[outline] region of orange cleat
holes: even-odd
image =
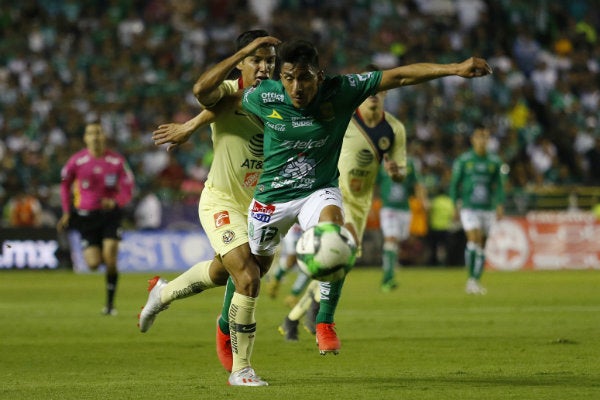
[[[336,334],[334,327],[335,327],[335,323],[317,323],[316,326],[316,341],[319,348],[319,352],[321,355],[325,355],[329,353],[338,354],[341,347],[341,343]]]
[[[225,369],[229,372],[232,370],[233,358],[231,346],[231,340],[230,335],[222,332],[218,323],[220,316],[217,317],[216,332],[216,351],[220,362]]]

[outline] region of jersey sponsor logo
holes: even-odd
[[[264,103],[283,102],[284,100],[284,95],[280,93],[270,92],[266,92],[261,94],[261,99]]]
[[[365,81],[369,79],[370,79],[373,74],[373,72],[369,72],[365,73],[357,75],[358,80],[361,81]]]
[[[356,155],[356,161],[359,166],[363,167],[367,166],[373,162],[374,158],[375,158],[373,152],[368,149],[361,149]]]
[[[108,163],[115,165],[119,165],[120,163],[120,159],[117,157],[112,156],[108,155],[105,157],[105,161]]]
[[[283,124],[274,124],[268,121],[265,121],[265,125],[271,129],[277,131],[281,132],[285,131],[285,125]]]
[[[273,109],[271,114],[266,117],[269,118],[273,118],[283,120],[283,119],[279,113],[274,109]]]
[[[242,163],[240,167],[242,168],[255,169],[261,169],[262,171],[263,165],[263,160],[262,160],[245,159],[243,163]]]
[[[230,220],[229,215],[227,211],[223,211],[215,214],[214,215],[215,228],[218,228],[224,225],[226,225],[230,224]]]
[[[356,87],[357,83],[356,82],[355,75],[346,75],[349,82],[350,86],[355,87]]]
[[[292,127],[295,128],[299,128],[304,127],[311,126],[315,123],[312,117],[296,117],[292,119]]]
[[[77,159],[75,162],[76,165],[79,166],[84,164],[90,161],[90,156],[88,155],[86,155],[82,157]]]
[[[311,158],[307,158],[305,153],[299,153],[295,158],[291,157],[280,171],[280,175],[287,178],[297,179],[302,178],[308,176],[315,176],[315,171],[316,161]]]
[[[259,134],[255,135],[250,139],[249,143],[248,148],[251,154],[255,156],[255,157],[259,157],[262,158],[263,156],[263,152],[264,134]],[[262,165],[258,168],[262,169]]]
[[[245,175],[244,179],[243,184],[244,187],[255,187],[257,184],[260,174],[259,172],[249,172]]]
[[[310,139],[306,140],[286,140],[281,143],[281,147],[288,149],[299,149],[304,150],[323,147],[325,146],[329,136],[325,137],[325,138],[317,140]]]
[[[365,177],[369,175],[371,171],[359,169],[358,168],[354,168],[350,170],[349,174],[350,176],[359,177]]]
[[[362,191],[363,181],[362,179],[356,178],[352,178],[350,181],[350,190],[353,192],[358,193]]]
[[[291,157],[280,171],[280,176],[275,177],[271,186],[274,188],[279,188],[288,186],[298,189],[302,189],[311,188],[315,181],[315,171],[316,161],[311,158],[307,158],[305,153],[300,153],[295,157]]]
[[[252,218],[258,221],[263,222],[269,222],[274,212],[276,207],[273,205],[267,204],[263,204],[253,199],[253,201],[250,214]]]
[[[116,186],[117,182],[117,175],[115,174],[107,174],[106,176],[105,174],[104,180],[105,186],[110,188]]]
[[[234,232],[230,230],[227,230],[223,233],[222,237],[223,243],[227,244],[231,243],[234,239],[235,238],[235,234]]]

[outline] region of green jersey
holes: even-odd
[[[394,182],[382,166],[380,169],[379,177],[380,195],[383,207],[406,211],[410,210],[409,201],[410,197],[415,194],[415,185],[420,182],[412,159],[408,158],[406,166],[406,176],[402,182]]]
[[[493,211],[498,204],[503,204],[505,196],[503,184],[504,180],[502,170],[503,163],[498,156],[492,154],[488,154],[481,156],[471,150],[462,154],[453,164],[452,175],[450,185],[450,197],[455,204],[459,198],[462,202],[462,208],[469,209]]]
[[[344,75],[325,78],[314,100],[306,108],[298,109],[294,107],[281,82],[268,80],[263,81],[256,87],[245,90],[242,100],[243,108],[259,117],[264,125],[264,156],[263,171],[254,194],[255,199],[263,203],[281,203],[309,196],[313,192],[322,188],[338,186],[338,163],[343,138],[354,111],[367,97],[375,93],[381,79],[381,71],[360,74]]]

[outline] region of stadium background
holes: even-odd
[[[134,217],[144,198],[160,201],[162,218],[153,228],[173,230],[198,230],[196,204],[212,157],[209,130],[199,131],[190,143],[171,155],[153,145],[150,134],[159,124],[172,121],[184,122],[200,110],[190,90],[200,72],[234,51],[233,40],[242,31],[261,26],[284,40],[298,35],[315,41],[327,73],[355,72],[371,61],[385,68],[418,61],[451,62],[473,55],[486,57],[495,70],[491,77],[471,81],[449,78],[389,92],[385,108],[401,119],[407,128],[410,155],[414,157],[432,200],[445,197],[452,160],[469,146],[467,136],[474,125],[484,121],[493,131],[492,150],[497,152],[511,168],[507,185],[507,213],[527,220],[528,213],[542,211],[554,214],[556,230],[564,228],[563,212],[597,212],[600,195],[600,138],[599,113],[600,47],[597,36],[600,25],[600,12],[594,1],[457,0],[369,1],[234,0],[208,1],[109,1],[27,1],[2,6],[0,53],[0,199],[4,268],[30,263],[36,257],[7,252],[6,240],[50,236],[59,213],[59,171],[71,154],[82,147],[83,124],[89,119],[100,119],[114,147],[126,156],[139,184],[135,200],[128,209],[127,229],[134,233],[146,227]],[[427,233],[428,216],[424,216],[402,255],[404,264],[427,264]],[[11,223],[14,201],[25,193],[40,201],[43,212],[33,231],[30,222]],[[582,229],[594,235],[599,226],[585,215],[574,220],[585,222],[557,235],[564,236]],[[377,220],[375,211],[366,245],[378,246]],[[460,249],[461,233],[456,225],[447,226],[453,234],[449,249]],[[65,250],[67,242],[59,237],[57,248]],[[591,257],[597,262],[600,251],[592,247]],[[49,252],[35,249],[38,259]],[[62,255],[58,265],[70,262]],[[460,264],[460,259],[450,259],[449,264]]]

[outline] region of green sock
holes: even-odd
[[[229,277],[227,282],[226,287],[221,315],[218,321],[219,326],[221,330],[224,334],[230,334],[229,323],[229,310],[234,292],[235,292],[235,286],[233,282],[231,277]]]
[[[274,277],[278,282],[279,280],[280,282],[287,272],[287,268],[283,265],[279,264],[281,265],[278,265],[276,270],[274,274]]]
[[[335,311],[340,298],[342,289],[345,279],[345,278],[335,282],[320,282],[320,307],[316,319],[316,323],[333,323]]]
[[[465,249],[465,263],[468,269],[468,274],[469,278],[474,278],[476,277],[474,269],[475,269],[475,261],[476,251],[473,247],[468,244],[467,243],[467,247]]]
[[[394,276],[395,269],[397,257],[397,252],[390,250],[384,250],[383,255],[383,283],[393,280]]]
[[[476,251],[474,259],[474,265],[473,269],[474,275],[473,275],[475,279],[480,280],[481,277],[484,269],[485,259],[485,254],[483,250],[480,249]]]

